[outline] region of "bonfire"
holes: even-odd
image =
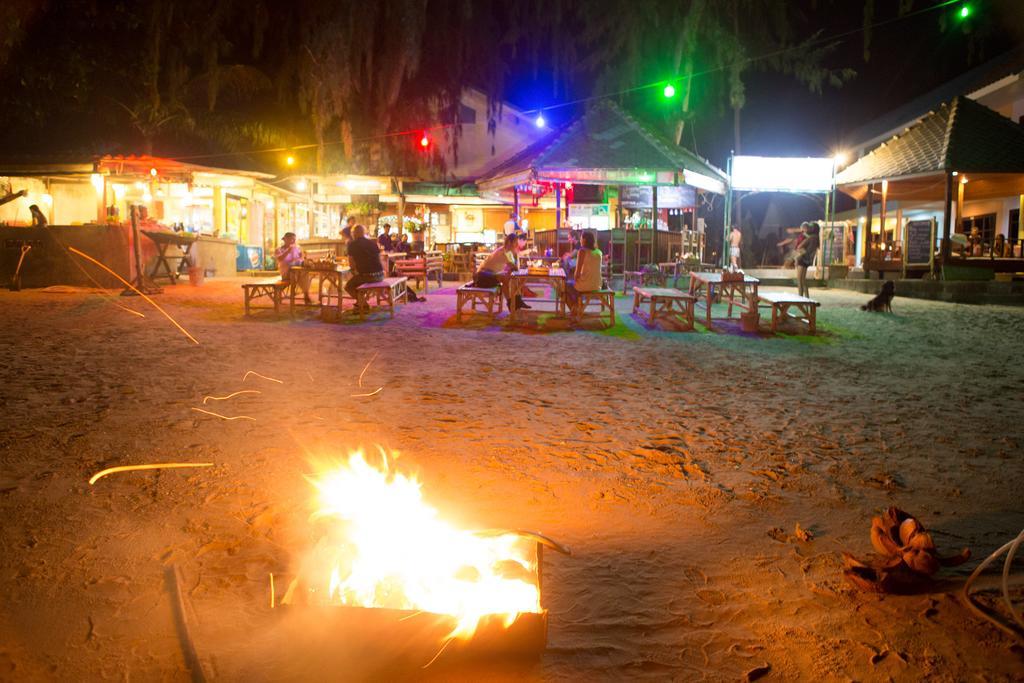
[[[567,553],[567,549],[536,533],[502,530],[473,531],[461,529],[442,519],[441,514],[424,500],[420,482],[413,476],[396,470],[392,461],[382,453],[379,464],[372,464],[362,452],[353,453],[345,462],[321,468],[310,480],[317,493],[313,518],[325,524],[325,533],[319,538],[281,602],[286,605],[303,605],[321,608],[357,608],[394,611],[400,621],[422,615],[441,616],[448,629],[442,641],[472,640],[483,625],[505,629],[524,619],[541,627],[541,650],[546,631],[546,614],[541,605],[541,543]]]

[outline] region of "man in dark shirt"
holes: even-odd
[[[357,288],[362,284],[381,281],[385,278],[380,257],[380,251],[376,243],[365,236],[366,230],[363,225],[356,225],[352,231],[353,238],[348,247],[348,255],[352,274],[345,286],[346,291],[350,297],[355,298]]]

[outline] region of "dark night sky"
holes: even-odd
[[[863,0],[837,0],[831,3],[803,0],[809,20],[808,31],[821,30],[823,36],[835,36],[853,31],[826,60],[832,68],[849,67],[857,71],[856,78],[837,89],[826,86],[822,94],[813,94],[791,77],[753,68],[746,77],[747,105],[743,112],[743,152],[748,154],[828,156],[856,141],[849,139],[849,132],[1024,41],[1024,0],[1005,2],[978,0],[971,2],[972,27],[952,21],[944,32],[940,25],[942,12],[949,20],[961,5],[924,12],[874,29],[869,62],[863,59]],[[723,166],[732,146],[732,117],[726,108],[718,119],[698,120],[695,125],[696,151]],[[552,103],[545,83],[524,79],[513,83],[507,96],[510,102],[527,109]],[[875,22],[896,18],[896,0],[879,0]],[[576,111],[575,107],[548,113],[548,118],[557,121],[570,118]],[[981,20],[990,25],[985,38],[977,40]],[[683,144],[693,147],[694,139],[687,133]],[[976,37],[971,55],[971,32]],[[719,73],[705,78],[722,78]]]

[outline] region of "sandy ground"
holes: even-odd
[[[972,616],[956,595],[964,578],[979,560],[1024,528],[1023,309],[975,307],[896,299],[894,316],[857,311],[864,295],[823,291],[818,337],[742,335],[734,325],[712,334],[645,330],[618,299],[619,324],[610,331],[517,330],[476,322],[455,326],[452,288],[401,308],[398,318],[357,324],[243,318],[238,280],[168,288],[157,300],[201,342],[196,347],[140,299],[116,300],[147,315],[131,316],[95,292],[0,291],[2,379],[0,430],[0,678],[23,680],[188,680],[165,582],[165,565],[178,565],[188,598],[198,653],[209,675],[225,680],[383,679],[385,662],[366,650],[352,651],[316,623],[289,630],[266,608],[268,572],[286,577],[315,534],[309,515],[308,456],[379,444],[400,452],[402,467],[419,472],[427,498],[449,518],[465,526],[537,529],[572,547],[575,556],[545,555],[544,605],[550,610],[549,648],[537,664],[494,663],[403,672],[442,679],[734,680],[763,665],[777,680],[1006,680],[1024,677],[1024,649]],[[868,553],[870,516],[891,503],[918,514],[944,549],[973,548],[975,558],[917,596],[881,597],[856,592],[842,579],[839,550]],[[213,461],[214,468],[112,475],[89,487],[88,476],[107,466],[172,460]],[[206,395],[259,389],[216,406],[221,413],[255,418],[230,422],[192,411]],[[363,385],[384,390],[370,399],[353,398],[359,373],[377,352]],[[810,543],[790,538],[797,522],[816,536]],[[249,369],[284,380],[282,385],[243,376]]]

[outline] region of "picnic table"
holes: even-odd
[[[345,278],[350,272],[349,266],[335,265],[331,267],[323,267],[311,268],[304,266],[293,266],[289,269],[288,280],[289,314],[294,315],[295,300],[304,282],[307,290],[311,288],[313,278],[318,278],[318,291],[317,304],[323,305],[325,282],[340,291]],[[341,303],[339,294],[338,306],[340,309]]]
[[[519,309],[516,304],[517,297],[521,297],[524,290],[531,284],[541,285],[549,287],[553,294],[553,299],[543,299],[535,297],[530,297],[530,301],[545,301],[555,303],[558,316],[565,317],[565,289],[566,273],[562,268],[550,267],[546,274],[536,273],[531,273],[529,269],[521,269],[511,272],[509,280],[510,318],[515,318]]]
[[[635,286],[634,292],[633,314],[641,314],[641,305],[648,304],[647,318],[650,324],[655,325],[658,319],[662,319],[682,323],[683,329],[692,330],[694,326],[694,309],[695,299],[693,295],[681,291],[675,288],[642,286]]]
[[[819,302],[809,298],[794,294],[782,292],[765,292],[758,295],[760,304],[771,308],[771,332],[776,333],[779,322],[791,318],[808,326],[810,335],[816,334],[816,309],[820,306]],[[796,308],[799,314],[793,315],[789,313],[789,308]]]
[[[748,312],[757,312],[759,279],[743,274],[734,277],[731,273],[713,272],[691,272],[689,293],[695,297],[697,306],[702,306],[705,310],[706,320],[705,325],[709,330],[712,326],[712,305],[716,298],[728,303],[728,310],[726,318],[731,318],[734,306]]]
[[[322,317],[326,309],[335,308],[339,317],[342,312],[344,299],[346,293],[343,286],[351,272],[349,266],[336,265],[333,269],[321,270],[318,294],[318,300]],[[295,294],[294,287],[291,292],[291,301],[293,306]]]
[[[183,268],[187,266],[191,249],[196,240],[196,235],[189,233],[182,233],[142,230],[140,231],[153,242],[158,248],[157,260],[149,276],[153,280],[159,277],[167,277],[172,285],[176,284]],[[178,249],[178,253],[168,253],[168,249],[173,246]],[[171,261],[176,261],[175,266],[171,267]]]

